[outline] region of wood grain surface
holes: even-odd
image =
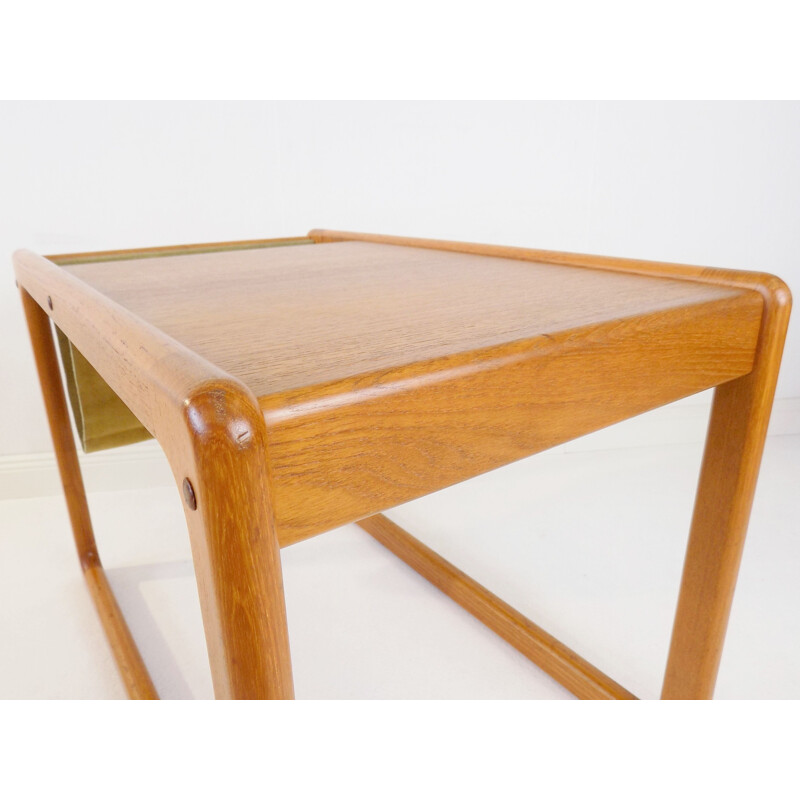
[[[619,320],[741,296],[735,289],[668,279],[616,274],[501,258],[356,242],[301,247],[229,251],[150,258],[133,263],[108,261],[68,265],[66,270],[207,361],[242,381],[259,399],[294,389],[303,389],[417,363]]]
[[[59,256],[64,268],[25,250],[14,255],[15,270],[21,287],[79,552],[101,612],[112,610],[110,591],[95,556],[73,443],[66,441],[66,409],[52,346],[41,343],[51,318],[164,448],[184,499],[216,696],[291,698],[293,690],[278,547],[366,516],[705,388],[717,388],[664,688],[664,697],[709,697],[713,689],[789,316],[790,298],[784,283],[768,274],[504,247],[312,230],[314,245],[272,249],[265,241]],[[573,690],[620,696],[626,692],[586,664],[400,529],[379,517],[363,523],[377,537],[480,617],[524,646]],[[104,620],[120,665],[133,662],[122,621],[109,612]]]
[[[412,366],[327,387],[326,392],[302,390],[275,396],[265,410],[270,442],[270,463],[275,489],[273,503],[280,542],[284,545],[413,499],[749,372],[761,313],[761,298],[750,292],[687,309],[680,308],[517,342],[499,348]]]
[[[273,506],[279,539],[285,545],[409,500],[743,374],[750,371],[763,301],[755,292],[727,286],[489,256],[365,242],[342,242],[305,247],[230,251],[152,257],[140,262],[95,261],[67,266],[69,272],[199,356],[243,382],[257,397],[266,416],[274,491]]]

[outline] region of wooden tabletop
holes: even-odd
[[[384,372],[412,364],[476,354],[513,343],[532,348],[547,345],[554,339],[618,320],[647,319],[667,310],[684,309],[688,315],[705,313],[712,305],[753,304],[753,291],[680,280],[470,254],[365,242],[339,242],[288,247],[248,249],[66,265],[65,269],[246,384],[261,401],[281,393]]]

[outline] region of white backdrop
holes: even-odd
[[[303,234],[315,227],[446,238],[665,260],[731,268],[759,269],[776,273],[800,296],[800,103],[525,102],[521,103],[61,103],[0,104],[0,253],[23,247],[46,253]],[[50,444],[10,264],[0,282],[0,456],[47,451]],[[791,326],[777,397],[800,398],[800,325]]]

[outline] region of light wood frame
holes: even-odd
[[[293,692],[279,547],[326,529],[320,518],[285,535],[275,521],[274,504],[276,472],[268,454],[265,411],[246,386],[57,265],[96,259],[120,259],[263,246],[282,240],[261,241],[42,257],[25,250],[15,254],[14,263],[80,562],[128,693],[133,698],[156,698],[155,688],[114,598],[97,553],[49,320],[57,324],[163,447],[183,495],[216,697],[220,698],[292,698]],[[772,275],[537,250],[315,230],[307,235],[315,242],[364,241],[680,279],[748,290],[760,296],[760,323],[745,364],[721,371],[710,385],[717,385],[689,540],[662,697],[698,699],[712,696],[767,428],[791,305],[788,287]],[[634,699],[630,693],[383,516],[364,507],[358,521],[361,527],[575,694],[588,699]],[[558,441],[541,442],[540,450],[591,430],[568,424]],[[632,407],[616,409],[620,420],[644,409]],[[328,529],[342,523],[332,512]],[[674,399],[665,395],[652,405]]]

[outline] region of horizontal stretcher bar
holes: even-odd
[[[383,515],[377,514],[356,523],[393,553],[488,627],[580,699],[637,699],[634,695],[488,590]]]

